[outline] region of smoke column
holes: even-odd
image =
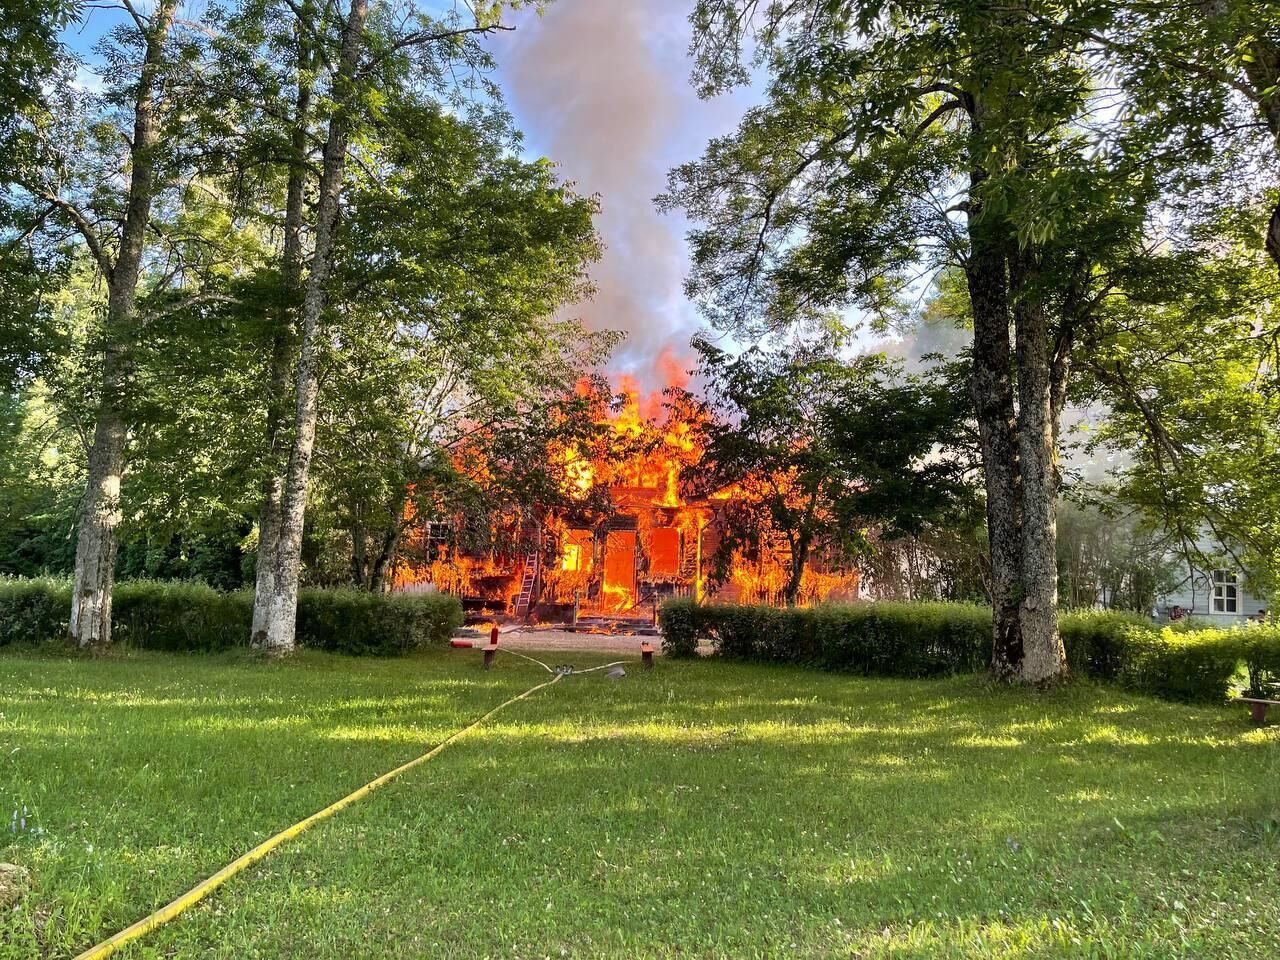
[[[543,15],[516,18],[516,31],[495,43],[504,89],[525,137],[528,152],[550,157],[581,194],[600,194],[602,211],[596,222],[607,249],[591,272],[598,293],[574,310],[593,328],[625,330],[628,339],[617,349],[612,366],[654,387],[668,381],[674,355],[678,366],[688,366],[689,340],[699,321],[681,289],[687,266],[683,218],[657,214],[651,199],[664,189],[668,168],[700,154],[709,136],[731,128],[743,105],[730,98],[708,104],[699,101],[689,85],[689,0],[556,0]]]

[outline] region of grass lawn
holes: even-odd
[[[612,682],[599,673],[570,678],[501,714],[490,726],[276,852],[187,913],[119,954],[127,958],[568,957],[1268,957],[1280,949],[1280,733],[1249,728],[1240,709],[1176,706],[1084,684],[1043,696],[988,688],[975,678],[932,681],[869,680],[758,666],[660,662],[657,670]],[[0,958],[69,957],[163,904],[262,839],[406,759],[547,674],[510,656],[485,675],[474,653],[437,651],[401,660],[354,660],[309,653],[281,665],[228,656],[118,655],[94,661],[15,653],[0,656],[0,858],[29,868],[32,889],[0,918]],[[26,831],[12,832],[9,811],[26,806]]]

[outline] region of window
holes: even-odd
[[[573,543],[563,544],[563,556],[561,565],[561,569],[567,571],[577,571],[581,570],[581,545]]]
[[[1239,605],[1238,576],[1234,571],[1224,570],[1215,570],[1212,575],[1213,581],[1212,608],[1214,613],[1237,613]]]

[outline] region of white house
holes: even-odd
[[[1161,597],[1154,614],[1157,620],[1169,623],[1174,608],[1179,606],[1184,616],[1220,625],[1229,625],[1259,618],[1260,612],[1268,611],[1268,599],[1250,592],[1247,577],[1229,560],[1225,559],[1208,569],[1201,569],[1188,563],[1184,578],[1165,595]],[[1211,543],[1202,543],[1198,545],[1203,554],[1210,557],[1224,552],[1221,547]]]

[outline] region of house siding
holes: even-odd
[[[1247,580],[1242,574],[1237,580],[1238,605],[1236,613],[1222,613],[1213,611],[1213,592],[1212,571],[1192,569],[1184,581],[1167,594],[1158,605],[1155,615],[1158,620],[1168,622],[1170,612],[1175,605],[1181,607],[1187,617],[1222,626],[1226,626],[1244,622],[1257,615],[1258,611],[1268,608],[1268,599],[1252,594],[1249,590]]]

